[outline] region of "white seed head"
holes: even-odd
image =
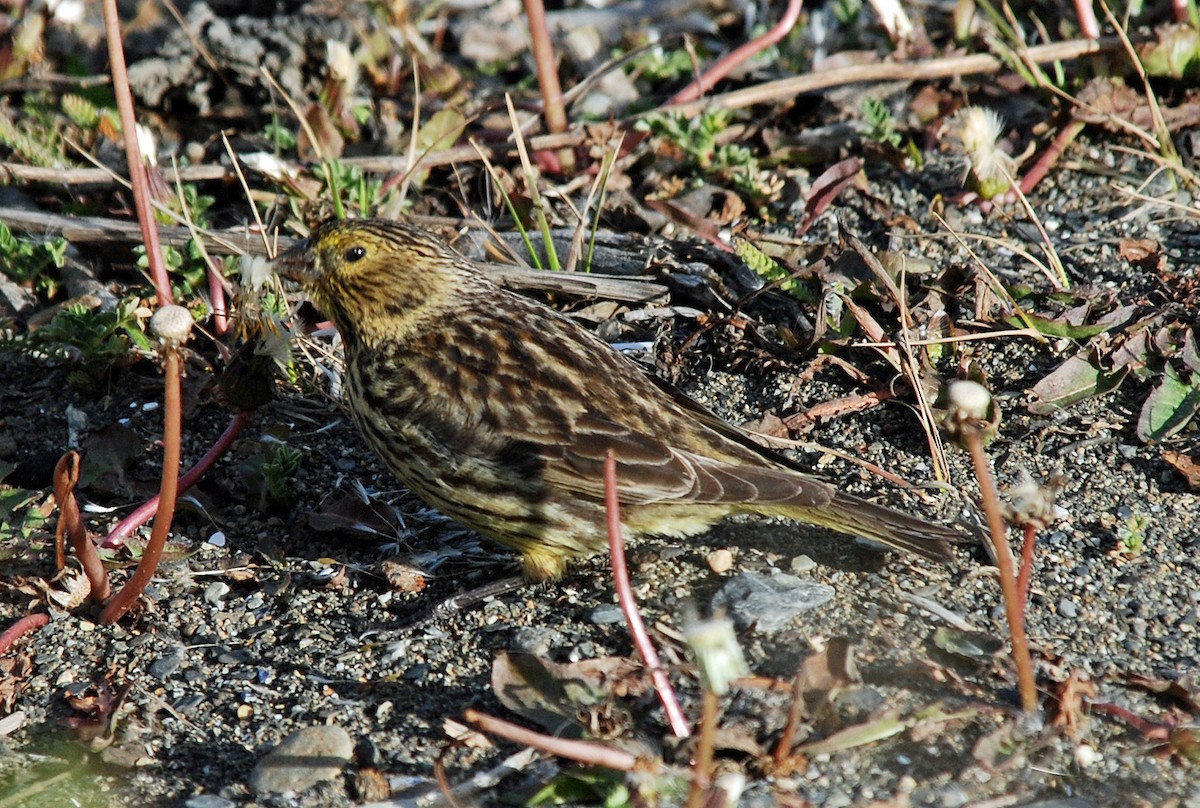
[[[1017,170],[1016,160],[1001,147],[999,141],[1006,125],[1000,115],[991,109],[980,107],[965,107],[955,117],[955,135],[963,150],[967,168],[967,175],[972,177],[981,196],[987,200],[1009,189]]]
[[[191,313],[187,308],[177,305],[167,305],[160,308],[153,314],[150,324],[152,333],[165,343],[176,347],[186,341],[193,325],[193,319]]]
[[[138,146],[143,159],[151,166],[157,166],[157,148],[156,139],[152,131],[147,127],[141,124],[135,124],[135,130]]]
[[[330,39],[326,43],[326,53],[327,65],[331,76],[336,80],[346,84],[353,84],[357,81],[358,65],[348,46],[342,42]]]
[[[703,687],[716,694],[724,694],[733,680],[749,674],[749,669],[737,640],[732,621],[724,618],[715,618],[691,623],[685,630],[685,638],[695,655]]]
[[[987,419],[993,398],[987,388],[976,382],[968,380],[955,380],[948,385],[947,392],[948,409],[951,417],[957,420],[975,419],[982,420]]]
[[[244,165],[274,181],[279,182],[293,180],[299,175],[296,168],[272,154],[264,152],[254,152],[239,156]]]
[[[265,257],[247,254],[243,254],[240,259],[240,284],[243,289],[257,293],[267,284],[272,275],[271,263]]]

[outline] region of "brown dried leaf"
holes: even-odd
[[[1129,685],[1155,694],[1164,696],[1177,702],[1181,706],[1194,714],[1200,714],[1200,689],[1192,679],[1186,677],[1178,680],[1172,680],[1133,673],[1126,673],[1123,678]]]
[[[818,691],[825,693],[835,690],[840,690],[861,683],[862,679],[854,660],[854,645],[846,638],[831,638],[823,650],[806,658],[801,669],[805,692]]]
[[[1162,457],[1183,476],[1191,489],[1200,489],[1200,458],[1190,456],[1183,453],[1171,450],[1163,450]]]
[[[445,718],[443,722],[443,732],[450,738],[467,748],[480,749],[489,749],[493,747],[492,742],[483,734],[452,718]]]
[[[628,659],[611,657],[564,664],[525,653],[505,653],[498,656],[493,665],[492,688],[503,705],[514,712],[565,737],[580,737],[597,732],[596,722],[604,717],[593,709],[617,695],[636,695],[645,691],[645,686],[635,674],[641,671],[640,666]]]
[[[386,559],[380,562],[380,569],[389,586],[393,591],[402,592],[414,592],[421,591],[426,586],[426,575],[424,571],[415,566],[391,559]]]
[[[818,217],[826,210],[845,188],[852,184],[865,184],[865,178],[861,178],[862,162],[859,158],[848,158],[833,165],[819,176],[813,183],[805,199],[805,212],[801,223],[797,229],[796,235],[801,235],[807,231]]]
[[[1079,738],[1086,724],[1086,709],[1088,702],[1098,694],[1094,683],[1078,672],[1073,670],[1066,680],[1056,685],[1052,693],[1055,705],[1051,718],[1051,725],[1063,729],[1073,739]]]

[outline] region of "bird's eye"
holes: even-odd
[[[346,250],[344,254],[344,260],[349,263],[355,262],[365,257],[367,251],[365,247],[359,246],[353,246]]]

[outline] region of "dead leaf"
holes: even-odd
[[[468,748],[479,749],[490,749],[494,746],[487,736],[473,729],[453,718],[448,717],[443,720],[443,731],[447,737]]]
[[[628,723],[628,717],[615,716],[602,705],[619,695],[636,695],[645,691],[645,683],[638,683],[641,668],[629,659],[610,657],[562,664],[529,653],[503,653],[493,663],[492,687],[500,702],[515,713],[559,735],[572,738],[610,736],[614,731],[613,723]]]
[[[1126,673],[1123,678],[1129,685],[1157,695],[1161,695],[1173,700],[1190,712],[1200,715],[1200,689],[1194,681],[1189,677],[1173,680],[1133,673]]]
[[[1051,718],[1051,725],[1063,729],[1071,739],[1079,739],[1086,724],[1086,712],[1089,701],[1098,694],[1094,683],[1078,672],[1073,670],[1066,680],[1056,685],[1052,693],[1055,705]]]
[[[816,179],[805,198],[805,210],[803,219],[796,231],[796,235],[801,235],[807,231],[815,221],[836,199],[847,186],[860,182],[860,175],[862,168],[862,161],[858,158],[848,158],[833,165]]]
[[[398,523],[391,509],[375,500],[365,500],[358,493],[347,493],[336,500],[322,502],[319,510],[310,513],[307,518],[308,525],[317,532],[343,534],[352,533],[374,538],[385,537],[391,539],[396,535]]]
[[[426,582],[426,573],[418,567],[391,559],[386,559],[380,562],[380,569],[391,590],[398,592],[416,592],[424,589]]]
[[[826,693],[847,688],[861,683],[862,679],[854,660],[854,645],[846,638],[831,638],[823,650],[806,658],[802,664],[803,690],[807,692],[818,691]]]
[[[1172,450],[1162,450],[1162,457],[1184,477],[1191,489],[1200,489],[1200,459]]]
[[[972,751],[973,756],[987,771],[996,772],[1013,769],[1022,765],[1026,757],[1023,743],[1025,739],[1015,722],[1009,721],[977,741]]]

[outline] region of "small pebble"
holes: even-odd
[[[199,794],[188,799],[184,804],[185,808],[234,808],[235,803],[231,801],[214,794]]]
[[[803,554],[793,558],[790,563],[790,567],[792,571],[798,574],[807,574],[816,568],[817,564],[812,558],[807,555]]]
[[[707,563],[712,571],[719,574],[726,572],[732,568],[734,560],[731,552],[727,549],[722,548],[709,553],[706,558]]]
[[[1072,620],[1078,616],[1078,611],[1074,602],[1068,599],[1064,598],[1058,601],[1056,609],[1058,615]]]
[[[225,597],[230,591],[229,585],[223,582],[218,581],[212,583],[206,588],[203,596],[205,601],[210,605],[216,607],[220,607]]]

